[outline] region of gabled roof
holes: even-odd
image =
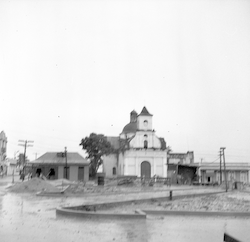
[[[62,157],[58,156],[58,153],[63,153],[61,152],[48,152],[46,153],[35,160],[28,163],[35,164],[55,164],[53,165],[65,164],[65,157]],[[70,165],[87,165],[90,163],[86,160],[88,159],[83,158],[79,153],[75,152],[67,152],[67,164]]]
[[[149,113],[146,107],[144,106],[141,112],[138,116],[153,116],[153,115]]]

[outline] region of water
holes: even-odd
[[[56,216],[55,207],[76,204],[81,204],[85,198],[58,198],[36,197],[33,195],[6,194],[0,197],[0,231],[1,241],[18,241],[25,242],[34,241],[38,242],[43,241],[58,241],[62,242],[79,241],[122,241],[134,241],[138,242],[153,241],[202,242],[218,242],[223,242],[223,233],[226,232],[244,242],[250,241],[250,235],[249,231],[250,225],[250,219],[243,218],[205,217],[171,216],[150,216],[145,220],[124,220],[118,219],[114,220],[70,218],[62,216]]]

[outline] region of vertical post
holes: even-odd
[[[222,170],[221,167],[222,169],[221,162],[221,149],[220,151],[220,186],[222,183]]]
[[[172,200],[172,190],[170,190],[170,194],[169,199]]]
[[[65,147],[65,156],[66,170],[66,179],[68,179],[68,175],[67,172],[68,174],[67,167],[67,147]]]
[[[26,158],[26,149],[27,145],[27,141],[26,139],[24,146],[24,159],[23,170],[23,175],[25,171],[24,170],[25,170]]]
[[[227,148],[223,147],[220,149],[222,150],[224,165],[224,174],[225,178],[226,192],[228,191],[227,182],[226,166],[225,161],[225,155],[224,150]]]
[[[14,170],[13,168],[12,175],[12,182],[14,185]]]
[[[17,145],[24,146],[24,156],[23,171],[23,175],[24,173],[26,162],[26,149],[27,147],[31,147],[33,145],[28,145],[28,143],[32,143],[35,141],[30,141],[24,140],[26,141],[22,140],[19,140],[19,142],[25,143],[23,144],[19,144]]]

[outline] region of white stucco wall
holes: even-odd
[[[138,116],[137,121],[137,126],[139,130],[152,130],[152,116]],[[144,126],[144,121],[146,120],[148,121],[148,125],[146,126]]]
[[[161,148],[161,144],[160,139],[156,136],[154,132],[146,131],[144,132],[137,132],[135,136],[130,142],[130,147],[133,148],[144,148],[144,141],[147,140],[148,142],[148,148],[154,148],[159,149]],[[147,137],[144,137],[144,135],[147,135]]]
[[[104,156],[103,159],[103,172],[105,173],[106,177],[111,177],[115,176],[113,174],[113,170],[114,166],[116,169],[116,174],[118,173],[117,160],[117,156],[114,154],[112,154],[108,156]]]
[[[135,175],[139,177],[141,176],[141,164],[144,160],[145,161],[149,162],[151,166],[151,177],[155,175],[157,175],[161,177],[167,177],[167,167],[166,152],[162,151],[146,150],[129,150],[131,151],[126,151],[124,157],[124,175]]]
[[[124,165],[125,167],[124,162],[124,154],[122,153],[119,154],[118,170],[118,175],[124,175]]]

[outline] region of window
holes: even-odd
[[[146,135],[145,133],[144,138],[147,139],[148,135],[147,137],[147,133]]]
[[[113,167],[113,175],[116,175],[116,167]]]
[[[147,127],[148,123],[148,121],[146,120],[144,120],[144,126]]]
[[[146,139],[144,142],[144,149],[147,149],[148,147],[148,141]]]

